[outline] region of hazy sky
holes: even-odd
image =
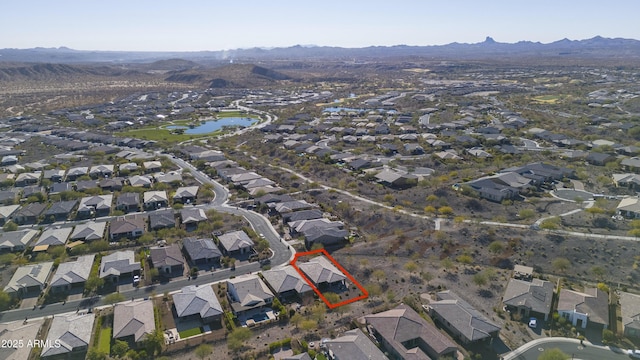
[[[0,48],[67,47],[83,50],[111,50],[180,51],[217,50],[256,47],[279,47],[297,45],[320,45],[350,47],[362,47],[374,45],[439,45],[453,42],[476,43],[491,35],[497,42],[537,41],[547,43],[566,38],[578,40],[597,36],[640,39],[640,0],[595,1],[591,0],[538,0],[532,1],[510,0],[385,0],[318,0],[314,1],[294,0],[240,0],[234,1],[200,0],[167,1],[163,0],[8,0],[3,2],[0,13]]]

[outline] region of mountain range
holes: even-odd
[[[319,46],[297,46],[267,49],[257,48],[214,51],[180,52],[93,51],[77,50],[62,47],[58,48],[0,49],[0,62],[26,62],[67,64],[104,62],[109,63],[146,63],[171,59],[181,59],[203,64],[210,62],[217,62],[275,60],[337,60],[356,61],[381,58],[420,57],[451,60],[462,59],[476,59],[532,57],[580,58],[591,59],[624,59],[631,60],[640,58],[640,41],[632,39],[608,38],[597,36],[591,39],[579,40],[564,39],[545,44],[539,42],[523,41],[515,43],[500,43],[488,36],[484,42],[471,44],[461,43],[453,43],[445,45],[421,46],[398,45],[394,46],[375,46],[359,48],[350,48]]]

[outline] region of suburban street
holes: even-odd
[[[582,345],[579,340],[567,338],[559,338],[545,338],[534,340],[509,353],[502,358],[504,360],[537,360],[540,355],[544,350],[556,348],[571,356],[572,359],[580,359],[587,360],[591,359],[608,360],[629,359],[629,356],[623,353],[623,350],[594,345],[586,342]]]

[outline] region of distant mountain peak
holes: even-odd
[[[492,38],[493,37],[487,36],[484,42],[486,44],[494,44],[497,42]]]

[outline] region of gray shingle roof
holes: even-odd
[[[140,263],[135,261],[135,255],[133,251],[129,250],[122,251],[119,251],[103,257],[101,260],[100,273],[100,277],[103,278],[109,275],[118,276],[125,273],[129,273],[133,271],[140,270]]]
[[[224,312],[211,286],[206,285],[204,286],[188,286],[181,289],[181,292],[173,295],[174,304],[179,317],[183,317],[195,314],[199,314],[201,318],[205,318],[220,315]]]
[[[251,247],[255,245],[253,241],[244,231],[240,230],[239,231],[229,232],[219,236],[218,238],[221,244],[225,250],[229,252],[238,250],[242,248]]]
[[[94,314],[79,314],[55,315],[50,327],[47,338],[47,343],[54,344],[58,340],[61,346],[57,347],[53,346],[43,348],[41,356],[46,357],[56,355],[69,353],[78,348],[88,347],[91,338],[93,325],[95,318]]]
[[[148,300],[142,300],[144,301],[129,302],[117,304],[114,309],[113,328],[113,338],[121,338],[129,336],[133,336],[136,342],[144,339],[145,335],[153,332],[155,328],[153,305],[152,301]]]
[[[169,246],[159,247],[154,247],[150,248],[150,256],[154,267],[182,265],[185,262],[178,246],[174,244]]]
[[[53,262],[45,262],[39,264],[20,266],[15,272],[4,290],[7,292],[17,292],[23,288],[35,286],[43,287],[53,266]]]
[[[324,256],[318,256],[305,263],[299,263],[298,266],[303,273],[315,284],[328,283],[332,283],[345,280],[346,276]]]
[[[301,294],[312,290],[311,288],[298,272],[290,265],[283,268],[270,270],[262,272],[262,275],[265,279],[277,293],[283,293],[287,291],[294,290],[299,294]]]
[[[345,332],[343,336],[337,338],[326,342],[326,347],[336,358],[340,360],[344,359],[349,360],[388,360],[388,357],[359,329],[356,329]]]
[[[516,279],[511,279],[507,286],[503,300],[504,304],[516,307],[525,307],[542,314],[549,314],[551,307],[552,300],[554,289],[553,283],[538,279],[534,279],[530,282]]]
[[[65,228],[49,228],[43,231],[40,237],[34,246],[43,245],[48,245],[53,246],[64,245],[70,234],[71,234],[72,228],[69,227]]]
[[[491,337],[493,333],[499,331],[500,327],[489,320],[485,316],[456,294],[450,291],[437,292],[438,301],[430,303],[429,307],[442,318],[446,320],[450,325],[454,329],[470,341],[475,341]]]
[[[192,261],[203,259],[210,259],[223,256],[222,254],[212,239],[205,239],[187,238],[183,240],[183,247],[188,254]]]
[[[78,257],[76,261],[61,263],[55,273],[51,280],[51,286],[65,286],[67,285],[85,282],[89,277],[95,257],[93,254]]]
[[[90,221],[90,222],[78,224],[71,235],[71,240],[85,240],[89,241],[94,240],[99,240],[103,238],[106,227],[107,222],[100,222]]]

